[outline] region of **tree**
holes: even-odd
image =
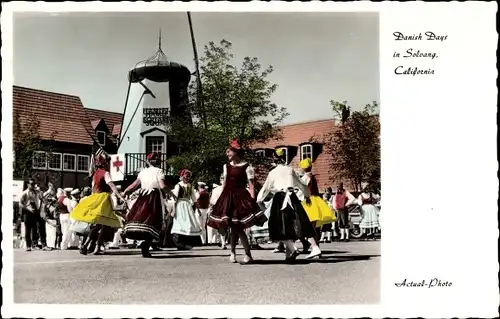
[[[49,159],[52,153],[54,138],[58,131],[54,131],[51,135],[50,138],[46,140],[42,140],[39,133],[40,127],[40,121],[35,113],[29,114],[27,119],[21,124],[19,113],[14,110],[13,119],[13,149],[14,153],[13,172],[14,177],[21,178],[23,179],[40,177],[39,172],[33,169],[33,162],[35,151],[41,151],[46,152],[47,159]],[[47,174],[48,182],[58,178],[60,173]]]
[[[346,180],[350,182],[356,191],[360,191],[365,183],[370,184],[380,191],[380,124],[378,114],[375,113],[378,109],[378,103],[374,101],[372,104],[367,104],[362,111],[355,111],[345,120],[344,124],[336,127],[332,132],[328,133],[325,137],[326,152],[330,155],[330,173],[333,181]],[[331,101],[331,103],[334,113],[339,114],[347,103],[342,103]]]
[[[231,64],[234,56],[231,52],[232,44],[226,40],[222,40],[218,45],[213,42],[204,47],[204,53],[200,60],[200,77],[203,90],[199,90],[196,81],[192,82],[189,88],[190,97],[189,110],[193,118],[192,125],[188,125],[182,120],[171,118],[172,140],[182,146],[182,154],[170,158],[168,163],[176,169],[189,168],[198,179],[208,182],[217,182],[222,171],[222,165],[226,162],[225,151],[230,139],[237,138],[245,149],[257,142],[264,143],[279,136],[280,132],[279,126],[288,114],[284,107],[280,107],[270,100],[277,87],[266,78],[273,72],[272,66],[263,69],[256,58],[245,57],[239,69]],[[266,159],[254,157],[251,151],[248,155],[253,164],[267,163]]]

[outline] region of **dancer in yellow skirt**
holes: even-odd
[[[92,180],[92,186],[93,194],[81,200],[79,204],[75,207],[71,213],[71,218],[77,221],[84,222],[93,225],[92,229],[86,241],[82,244],[81,253],[86,255],[88,250],[93,251],[95,248],[95,255],[103,254],[101,248],[103,246],[104,238],[111,233],[113,228],[117,228],[121,227],[120,220],[113,210],[113,208],[110,194],[111,190],[119,199],[124,200],[111,179],[109,171],[109,158],[104,155],[98,155],[95,160],[97,169],[93,175]]]
[[[313,224],[315,228],[321,228],[323,225],[333,223],[336,219],[335,214],[325,201],[320,196],[319,190],[315,176],[312,173],[312,162],[310,158],[306,158],[300,162],[300,167],[304,170],[305,174],[302,178],[303,182],[308,185],[310,196],[310,205],[305,202],[301,202],[310,220]],[[319,240],[319,235],[316,239],[318,243]]]

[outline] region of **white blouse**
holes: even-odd
[[[221,186],[216,187],[218,188],[213,189],[210,200],[210,204],[214,206],[221,195],[223,190],[223,187]]]
[[[180,193],[181,186],[188,190],[192,187],[189,183],[185,183],[182,181],[181,181],[177,184],[176,184],[172,192],[176,197],[178,197]],[[197,201],[196,194],[194,190],[191,190],[191,199],[192,203],[195,203]]]
[[[262,202],[267,196],[270,193],[274,194],[281,191],[285,191],[286,192],[288,188],[297,188],[304,196],[309,197],[309,192],[307,184],[304,183],[292,167],[281,164],[278,164],[269,174],[264,184],[257,197],[257,202]]]
[[[313,173],[308,172],[304,174],[301,179],[306,185],[310,185],[309,184],[312,178],[311,175]]]
[[[247,166],[246,171],[247,179],[250,180],[254,179],[255,175],[255,172],[252,166],[250,165]],[[227,164],[224,164],[223,169],[223,174],[224,180],[226,179],[227,175]],[[229,164],[237,167],[246,165],[247,164],[246,162],[242,162],[237,164],[235,164],[232,162]]]
[[[143,189],[157,189],[161,188],[160,185],[160,180],[163,180],[165,177],[163,170],[160,168],[155,167],[151,166],[143,170],[139,173],[137,178],[140,180],[142,190]]]

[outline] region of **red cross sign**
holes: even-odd
[[[120,166],[121,167],[123,166],[123,162],[121,161],[120,160],[118,156],[117,156],[115,161],[112,163],[113,167],[115,167],[117,172],[121,171],[120,170]]]

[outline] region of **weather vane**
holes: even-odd
[[[161,27],[159,30],[159,51],[162,51],[161,44]]]

